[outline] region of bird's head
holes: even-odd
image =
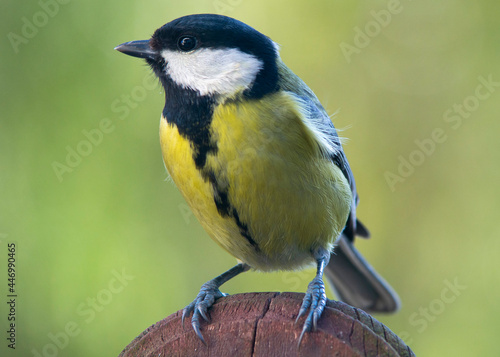
[[[145,59],[159,78],[167,91],[175,88],[192,92],[198,95],[224,99],[233,98],[241,94],[251,98],[259,98],[277,89],[278,75],[277,62],[278,56],[278,46],[269,38],[242,22],[225,16],[209,14],[201,14],[182,17],[172,21],[157,29],[149,40],[133,41],[119,45],[115,49],[125,54]]]

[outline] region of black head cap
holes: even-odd
[[[181,17],[170,22],[155,31],[150,41],[151,47],[155,50],[168,49],[173,50],[177,50],[177,42],[180,37],[184,35],[189,35],[197,38],[199,48],[236,48],[242,51],[256,56],[262,59],[268,56],[275,58],[276,50],[272,41],[266,36],[242,22],[232,18],[220,15],[210,14],[200,14]]]

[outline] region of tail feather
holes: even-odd
[[[355,248],[351,240],[342,235],[338,241],[334,251],[331,256],[330,261],[325,270],[325,276],[332,284],[337,297],[341,300],[351,305],[362,309],[367,312],[381,312],[388,313],[397,311],[400,307],[400,301],[398,295],[390,286],[368,263]]]

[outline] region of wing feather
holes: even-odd
[[[348,162],[341,145],[341,141],[335,128],[327,113],[316,96],[310,88],[281,61],[278,65],[280,76],[279,85],[281,89],[293,93],[297,98],[303,108],[306,125],[316,134],[316,138],[319,144],[330,158],[334,164],[340,168],[347,180],[351,188],[353,199],[351,206],[351,211],[348,218],[344,232],[347,237],[352,240],[356,234],[362,237],[369,237],[369,232],[356,218],[356,209],[359,199],[356,188],[355,180]]]

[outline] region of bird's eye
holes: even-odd
[[[178,47],[181,51],[188,52],[194,49],[197,45],[197,41],[195,37],[191,36],[181,36],[178,40],[178,44],[177,42]]]

